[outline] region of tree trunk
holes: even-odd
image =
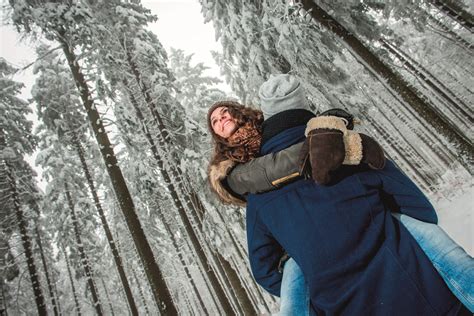
[[[177,241],[171,229],[166,221],[163,213],[160,207],[158,205],[157,209],[163,223],[165,230],[169,236],[176,251],[181,264],[185,272],[187,280],[191,283],[191,286],[197,297],[199,304],[205,315],[209,315],[209,313],[205,306],[198,289],[189,270],[188,266],[184,258]]]
[[[145,83],[141,80],[141,76],[137,66],[133,61],[129,51],[126,51],[127,59],[136,81],[149,108],[153,116],[155,122],[160,132],[161,141],[159,141],[159,145],[165,148],[170,148],[171,140],[168,132],[159,113],[158,113],[156,105],[153,101],[149,93]],[[205,209],[197,194],[195,193],[193,189],[186,189],[184,186],[183,181],[176,181],[179,191],[185,193],[184,198],[187,208],[192,211],[193,210],[201,217],[204,213]],[[239,303],[242,307],[245,314],[253,315],[257,314],[257,312],[252,304],[250,299],[245,291],[242,292],[242,286],[235,284],[237,286],[235,294],[237,294]],[[177,162],[171,169],[172,177],[175,179],[183,179],[181,170]],[[156,146],[151,136],[146,138],[150,144],[155,159],[160,159]],[[234,280],[236,279],[236,273],[231,267],[230,271],[226,271],[228,276]],[[179,200],[177,200],[183,209],[183,215],[192,227],[188,218],[188,214],[184,211],[184,207]],[[167,175],[166,183],[172,186],[174,191],[177,191],[171,181],[171,177]],[[216,261],[217,265],[219,261],[217,257]],[[161,164],[163,169],[165,167]],[[144,120],[141,121],[145,124]],[[219,284],[221,288],[223,287]]]
[[[426,155],[422,148],[413,145],[413,142],[406,138],[407,134],[400,132],[399,126],[400,124],[409,126],[409,118],[403,112],[396,109],[391,109],[389,104],[382,101],[373,100],[372,96],[362,87],[361,89],[371,103],[373,107],[381,108],[378,114],[371,116],[366,108],[361,108],[362,117],[365,117],[380,138],[382,145],[389,152],[395,153],[399,159],[399,163],[403,164],[403,169],[410,172],[416,182],[424,189],[428,191],[433,191],[434,184],[437,184],[442,173],[435,174],[431,171],[440,165],[443,170],[451,166],[454,157],[449,158],[443,150],[439,150],[431,157],[441,162],[437,165],[432,165],[433,161],[429,159],[430,157]],[[429,143],[431,139],[428,139],[425,129],[414,130],[417,137],[424,143]],[[423,166],[431,166],[429,169]]]
[[[314,19],[338,36],[344,43],[350,47],[349,51],[355,56],[357,60],[363,60],[362,64],[375,75],[375,76],[383,85],[387,85],[397,93],[418,115],[433,126],[439,134],[444,136],[450,142],[454,145],[460,155],[461,153],[460,161],[463,166],[472,173],[472,169],[474,164],[474,149],[471,141],[460,134],[453,128],[451,124],[438,115],[429,103],[420,98],[416,93],[401,76],[395,73],[391,68],[386,65],[376,56],[358,39],[327,13],[312,0],[300,0],[305,10],[309,12]]]
[[[37,225],[35,225],[35,230],[37,238],[36,239],[40,254],[43,267],[48,288],[52,306],[53,308],[54,315],[56,316],[60,315],[58,306],[52,284],[49,274],[48,266],[46,260],[39,230]]]
[[[123,265],[122,260],[117,250],[115,242],[111,232],[101,204],[91,175],[84,156],[84,151],[80,142],[75,132],[72,132],[71,139],[81,163],[82,168],[88,184],[89,188],[91,194],[105,232],[108,243],[112,253],[115,264],[121,280],[132,315],[138,315],[138,311],[133,296]]]
[[[63,315],[61,307],[60,297],[57,287],[57,283],[54,278],[54,272],[51,276],[52,280],[52,282],[56,299],[57,299],[56,302],[58,310],[58,312],[60,316]]]
[[[82,239],[80,233],[79,224],[76,215],[73,202],[71,197],[67,183],[65,183],[65,192],[68,204],[71,214],[72,221],[78,250],[81,258],[81,262],[83,266],[87,280],[88,285],[92,296],[94,306],[98,315],[102,315],[103,313],[102,307],[98,296],[98,292],[93,279],[92,269],[89,263],[89,261],[84,249]]]
[[[254,315],[258,314],[258,310],[257,306],[253,304],[251,297],[251,293],[246,290],[246,289],[240,281],[237,270],[233,268],[229,261],[228,261],[216,250],[215,256],[225,275],[230,283],[239,304],[243,310],[245,315]],[[187,192],[187,204],[195,220],[198,224],[198,227],[202,227],[203,221],[203,215],[205,211],[205,208],[199,196],[189,184],[189,181],[185,181],[186,178],[183,173],[178,164],[177,163],[174,172],[174,176],[179,176],[182,180],[178,182],[182,191],[183,192]],[[227,230],[228,233],[237,251],[238,251],[237,245],[231,233]],[[219,214],[221,221],[225,222],[221,215]]]
[[[244,315],[258,315],[257,311],[253,305],[251,301],[239,279],[235,271],[231,266],[228,261],[224,259],[224,257],[220,253],[216,252],[215,255],[216,259],[216,264],[221,270],[222,277],[227,279],[229,290],[232,294],[235,302],[239,307]]]
[[[143,130],[147,139],[150,144],[154,159],[156,160],[172,199],[178,211],[180,217],[184,224],[185,229],[190,238],[191,243],[197,255],[197,258],[203,267],[208,266],[206,256],[202,248],[194,231],[185,209],[179,197],[176,189],[171,180],[170,176],[164,166],[164,164],[152,137],[146,125],[144,117],[136,101],[131,93],[129,93],[130,100],[142,125]],[[205,272],[210,281],[211,285],[215,292],[221,305],[226,314],[232,314],[233,310],[225,294],[225,292],[218,280],[217,277],[212,269],[206,269]],[[150,98],[151,102],[151,97],[147,94]]]
[[[6,174],[6,181],[8,184],[10,190],[12,201],[12,206],[16,216],[22,243],[25,252],[27,268],[29,273],[30,279],[32,285],[34,297],[39,316],[47,315],[47,311],[44,298],[41,287],[38,271],[36,267],[31,244],[31,240],[28,234],[27,227],[27,223],[24,216],[16,183],[14,172],[9,162],[4,157],[3,162]],[[0,128],[0,150],[3,150],[6,146],[6,142],[4,132],[2,128]]]
[[[236,302],[240,307],[244,315],[257,315],[258,313],[256,306],[254,306],[250,297],[241,283],[236,271],[232,267],[228,261],[217,251],[216,251],[214,255],[216,259],[216,265],[222,275],[227,279],[229,291],[231,289]],[[188,191],[184,186],[184,179],[178,182],[181,186],[182,192],[187,192],[189,196],[187,196],[188,206],[192,215],[197,223],[197,227],[202,227],[204,207],[199,197],[191,187]],[[183,177],[181,169],[176,165],[175,176],[177,172],[181,177]]]
[[[457,3],[453,1],[449,0],[439,1],[441,0],[428,0],[431,4],[438,8],[442,12],[449,16],[472,33],[474,26],[474,18],[471,13],[466,11]]]
[[[239,275],[241,272],[237,270],[237,268],[233,269],[231,263],[221,256],[220,260],[225,262],[224,265],[224,269],[226,270],[233,287],[237,289],[236,294],[239,299],[239,301],[244,302],[243,307],[247,312],[251,312],[250,311],[247,306],[254,305],[255,313],[258,314],[258,301],[266,308],[267,312],[270,312],[270,308],[264,298],[261,294],[259,286],[254,280],[249,269],[248,265],[246,265],[246,269],[249,273],[248,272],[248,276],[254,288],[254,292],[242,283],[242,281],[245,277],[240,278]],[[226,226],[227,235],[228,234],[233,245],[236,250],[238,257],[243,258],[244,254],[241,253],[239,246],[235,238]],[[217,212],[217,215],[222,222],[225,223],[225,221],[221,213]],[[196,193],[195,199],[197,203],[202,203]],[[200,225],[202,225],[203,217],[198,216]],[[195,214],[199,215],[199,212],[195,212]],[[250,299],[253,295],[254,300]],[[219,252],[216,254],[220,256]],[[254,294],[256,291],[256,295]]]
[[[70,262],[69,262],[67,254],[65,250],[64,246],[61,245],[61,248],[63,252],[65,259],[68,275],[70,282],[74,300],[77,314],[77,316],[82,316],[81,311],[77,293],[76,290],[73,277],[70,266]]]
[[[0,296],[0,316],[8,316],[7,301],[4,289],[4,282],[3,278],[0,278],[0,291],[1,289]]]
[[[145,315],[150,315],[150,314],[147,303],[145,298],[144,293],[136,274],[134,270],[132,268],[132,273],[136,284],[139,292],[140,298],[142,299],[142,303],[145,310]]]
[[[102,286],[103,286],[107,301],[108,301],[109,308],[112,316],[116,316],[115,315],[112,302],[109,295],[106,285],[106,284],[103,278],[101,278],[101,280]],[[137,314],[138,316],[138,313]]]
[[[120,168],[117,163],[116,157],[101,119],[93,101],[90,95],[88,86],[82,73],[73,50],[64,38],[64,32],[60,32],[58,39],[61,44],[82,100],[101,153],[115,193],[120,208],[124,215],[127,225],[138,251],[139,257],[144,267],[145,272],[153,292],[154,297],[161,313],[168,315],[177,315],[177,309],[174,304],[169,290],[166,284],[162,273],[156,262],[153,252],[150,246],[137,215],[133,201]]]
[[[433,16],[430,12],[426,12],[426,16],[437,28],[433,27],[433,25],[427,24],[431,29],[433,31],[439,35],[449,40],[458,45],[469,53],[472,53],[474,46],[470,42],[466,40],[451,29],[436,17]]]
[[[402,62],[404,67],[417,78],[421,80],[443,100],[451,105],[451,112],[456,115],[456,112],[458,112],[457,116],[459,120],[467,120],[466,125],[472,126],[474,123],[473,115],[468,112],[470,107],[457,97],[435,77],[428,72],[422,65],[413,60],[408,56],[385,40],[381,40],[382,46],[386,49]],[[465,134],[463,130],[459,129],[455,122],[451,122],[454,128],[458,128],[458,132]],[[469,137],[466,134],[465,137]]]

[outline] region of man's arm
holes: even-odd
[[[249,260],[253,276],[258,284],[271,294],[276,296],[280,296],[282,278],[281,267],[281,262],[285,255],[285,252],[278,242],[273,237],[264,224],[258,219],[253,219],[247,218],[247,233]],[[250,224],[249,220],[254,223]]]

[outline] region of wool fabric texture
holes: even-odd
[[[296,77],[286,74],[280,74],[276,75],[272,75],[267,81],[263,83],[259,90],[259,96],[261,104],[261,109],[263,113],[265,120],[276,114],[289,109],[303,109],[310,110],[305,94],[304,89]]]
[[[254,158],[258,155],[261,143],[262,138],[260,133],[251,123],[247,123],[239,127],[227,140],[228,144],[232,149],[227,154],[228,158],[236,162],[243,163],[247,162]]]

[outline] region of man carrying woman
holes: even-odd
[[[256,281],[273,295],[285,295],[287,288],[294,288],[290,293],[302,293],[302,306],[309,313],[336,315],[458,315],[467,312],[453,293],[472,309],[472,258],[455,246],[446,252],[447,236],[436,230],[437,216],[431,204],[417,187],[390,161],[384,162],[383,153],[376,142],[366,135],[350,132],[351,118],[333,116],[313,118],[313,114],[309,112],[301,85],[291,76],[279,75],[266,82],[260,90],[263,113],[232,102],[217,103],[209,110],[208,121],[215,147],[210,169],[210,179],[213,188],[224,201],[247,203],[247,234],[251,267]],[[308,155],[311,162],[313,180],[304,178],[304,172]],[[287,253],[292,259],[284,265],[283,274],[278,270]],[[284,285],[288,271],[293,275],[290,282]],[[392,217],[391,213],[397,213],[404,225]],[[443,239],[442,247],[433,243]],[[434,231],[435,238],[425,238]],[[428,230],[424,225],[432,225]]]

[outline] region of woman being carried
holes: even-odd
[[[310,132],[306,143],[310,149],[314,178],[327,182],[325,187],[300,178],[279,190],[259,195],[248,194],[247,223],[250,260],[255,279],[272,294],[279,295],[282,276],[276,268],[285,248],[302,269],[308,282],[313,311],[332,313],[358,313],[363,311],[370,314],[404,312],[411,314],[438,313],[456,314],[455,299],[446,292],[432,266],[402,227],[385,215],[390,210],[408,214],[425,221],[436,222],[436,216],[431,205],[413,183],[389,161],[382,171],[374,171],[366,166],[381,167],[378,145],[365,135],[360,138],[365,148],[356,152],[362,153],[363,166],[344,166],[332,172],[339,165],[341,134],[346,145],[352,143],[345,130],[336,122],[342,132],[331,129],[321,129]],[[299,170],[297,157],[302,145],[294,145],[282,151],[278,151],[303,140],[304,125],[312,116],[306,109],[299,85],[287,75],[266,83],[271,93],[284,91],[283,95],[262,100],[262,110],[266,103],[271,105],[265,117],[273,116],[262,124],[261,112],[230,102],[218,103],[209,110],[210,128],[217,147],[211,166],[210,178],[214,188],[223,200],[236,202],[239,195],[231,195],[230,187],[240,195],[268,190],[276,184],[294,176],[294,171]],[[447,240],[437,226],[423,223],[402,215],[402,220],[416,239],[434,231],[437,239],[426,239],[420,244],[427,253],[437,253],[437,258],[430,258],[450,286],[455,283],[450,279],[456,271],[448,257],[443,255],[445,249],[432,244],[434,240]],[[235,164],[249,161],[257,156],[261,143],[263,152],[275,153],[253,160],[248,165],[238,165],[225,182],[228,172]],[[379,288],[370,299],[355,289]],[[398,293],[413,291],[413,299],[396,298]],[[467,292],[455,286],[453,291],[460,297]],[[280,113],[282,104],[288,106],[291,110]],[[328,153],[332,154],[328,162],[321,158]],[[425,303],[416,305],[411,299]],[[472,298],[462,301],[467,305]],[[424,273],[415,273],[416,267]],[[453,276],[462,280],[463,275]],[[315,166],[321,166],[321,170],[315,170]],[[312,124],[319,119],[311,119]],[[389,281],[391,274],[395,280]],[[403,285],[403,290],[395,288]]]

